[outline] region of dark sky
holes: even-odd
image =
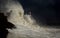
[[[25,10],[25,13],[28,13],[30,10],[32,12],[32,16],[37,20],[44,24],[52,24],[57,25],[58,24],[59,26],[60,22],[60,0],[19,0],[19,1],[23,6]]]

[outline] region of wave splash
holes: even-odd
[[[3,1],[5,0],[3,0],[1,4],[0,11],[1,9],[1,13],[2,12],[6,15],[8,16],[8,18],[7,18],[9,22],[13,23],[16,27],[16,29],[6,29],[10,32],[9,33],[7,37],[8,38],[60,38],[59,34],[60,34],[59,30],[60,32],[60,29],[55,29],[43,27],[40,27],[39,24],[36,23],[36,22],[31,15],[26,15],[28,14],[24,15],[24,10],[21,4],[19,3],[17,2],[19,1],[15,1],[11,0],[12,1],[9,0],[8,2],[8,0],[4,2]],[[9,12],[9,16],[8,15]],[[56,33],[57,31],[58,33]]]

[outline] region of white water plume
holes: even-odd
[[[3,12],[6,16],[8,12],[10,15],[8,17],[8,21],[12,23],[16,26],[16,29],[7,29],[9,32],[7,38],[60,38],[59,34],[60,36],[60,31],[59,33],[60,29],[50,28],[44,27],[40,27],[40,25],[36,23],[36,21],[32,18],[31,17],[33,16],[29,15],[24,15],[24,10],[20,3],[17,2],[19,1],[12,1],[14,0],[9,1],[5,0],[5,4],[2,0],[2,4],[1,2],[2,5],[0,5],[4,7],[0,7],[1,12]],[[10,13],[10,11],[11,11],[11,12]],[[56,32],[57,32],[57,33],[56,34]]]

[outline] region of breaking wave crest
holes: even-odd
[[[10,32],[9,33],[7,37],[8,38],[55,38],[53,37],[58,38],[59,37],[60,38],[59,34],[57,33],[56,32],[60,31],[59,29],[54,29],[50,28],[40,27],[39,24],[36,23],[36,22],[31,15],[26,15],[28,14],[24,15],[24,10],[20,3],[19,3],[16,1],[10,0],[12,1],[5,1],[5,3],[2,1],[0,9],[1,11],[2,12],[6,15],[8,16],[8,18],[7,18],[9,22],[13,23],[16,27],[15,29],[6,29]],[[9,16],[8,15],[9,12]],[[60,33],[60,32],[59,32],[59,33]]]

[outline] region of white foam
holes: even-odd
[[[57,32],[60,31],[60,29],[51,29],[51,28],[40,27],[33,18],[31,18],[32,16],[31,15],[24,15],[24,11],[23,8],[20,3],[18,3],[18,1],[13,1],[11,0],[11,1],[6,1],[5,5],[4,4],[2,4],[3,7],[1,9],[3,9],[3,10],[1,10],[4,14],[10,13],[10,16],[8,16],[8,21],[12,23],[16,26],[16,29],[7,29],[9,32],[7,38],[60,38],[60,36],[58,35],[58,33],[56,33]],[[7,8],[5,9],[5,8]],[[10,12],[10,11],[12,11]],[[59,33],[60,34],[60,32]],[[4,6],[3,5],[4,5]],[[57,35],[56,34],[57,34]]]

